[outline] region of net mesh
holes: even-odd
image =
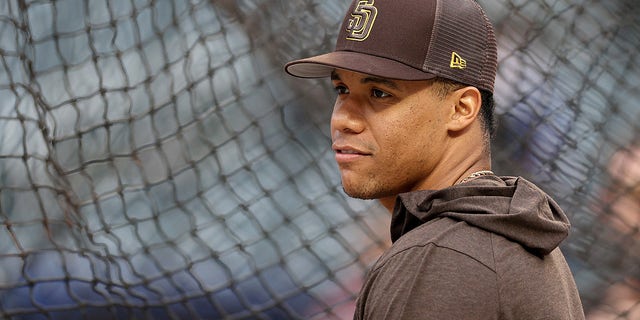
[[[328,124],[334,94],[327,80],[300,80],[288,77],[281,71],[285,61],[331,50],[347,1],[310,0],[172,1],[118,0],[7,0],[0,3],[0,318],[13,319],[350,319],[364,273],[388,243],[388,214],[376,202],[354,200],[343,194],[330,147]],[[576,278],[589,319],[640,319],[640,107],[640,66],[634,57],[640,48],[640,11],[632,0],[597,1],[593,0],[482,0],[482,4],[497,28],[500,66],[495,92],[499,127],[493,148],[494,172],[521,175],[537,183],[558,201],[572,220],[573,231],[563,248]]]

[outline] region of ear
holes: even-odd
[[[447,125],[447,130],[458,132],[466,129],[475,121],[481,108],[482,102],[481,93],[477,88],[470,86],[455,90],[449,97],[452,107],[451,112],[451,116]]]

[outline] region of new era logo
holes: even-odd
[[[346,38],[347,40],[363,41],[367,39],[375,21],[377,14],[377,9],[374,5],[374,0],[363,0],[358,2],[358,3],[351,14],[351,18],[346,30],[348,34]]]
[[[452,52],[452,58],[451,56],[450,66],[451,68],[464,69],[466,68],[466,60],[461,57],[458,53],[454,52]]]

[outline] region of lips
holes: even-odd
[[[343,154],[362,154],[362,152],[355,150],[344,149],[340,149],[335,151],[338,153]]]
[[[334,142],[332,146],[332,148],[336,153],[349,154],[357,154],[368,155],[371,153],[363,150],[365,148],[361,148],[355,147],[351,145]]]
[[[355,161],[364,157],[371,156],[371,153],[364,150],[364,148],[360,148],[349,145],[345,145],[339,144],[334,143],[332,147],[335,153],[335,158],[338,163],[345,163]]]

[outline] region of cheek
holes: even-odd
[[[420,166],[429,165],[430,162],[438,158],[438,154],[442,153],[442,147],[446,140],[447,134],[444,124],[442,120],[424,112],[424,110],[419,110],[423,112],[415,112],[406,116],[406,120],[399,124],[396,128],[398,128],[390,148],[394,148],[395,156],[402,158]]]
[[[445,138],[447,134],[445,123],[443,118],[444,114],[440,111],[444,109],[438,102],[428,99],[416,99],[412,101],[408,101],[402,111],[383,115],[373,131],[378,133],[379,144],[390,153],[386,153],[391,157],[402,157],[407,153],[414,155],[422,155],[426,152],[430,152],[435,143]]]
[[[420,144],[427,144],[440,130],[442,122],[435,113],[429,112],[424,108],[430,107],[427,105],[417,105],[411,109],[404,117],[405,121],[399,125],[403,130],[402,139],[405,141]]]

